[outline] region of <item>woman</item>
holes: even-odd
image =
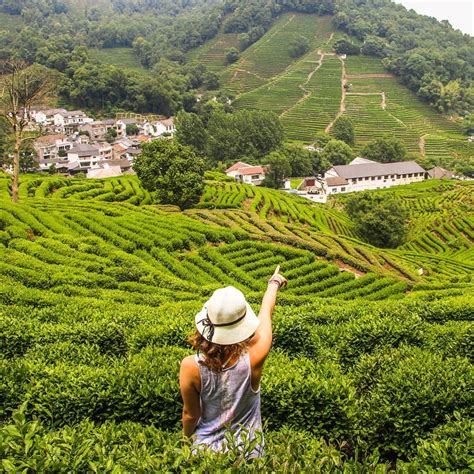
[[[205,445],[216,451],[224,451],[228,449],[226,445],[226,432],[231,431],[238,441],[243,429],[247,434],[247,439],[255,439],[257,431],[261,431],[260,396],[260,382],[264,363],[272,345],[272,316],[278,290],[288,282],[280,273],[278,265],[268,283],[268,287],[263,298],[258,319],[240,291],[232,286],[216,290],[195,318],[197,330],[190,342],[197,351],[196,355],[186,357],[182,362],[180,373],[180,387],[184,405],[182,418],[184,435],[188,437],[194,436],[194,444]],[[257,444],[250,457],[259,457],[263,455],[263,445]]]

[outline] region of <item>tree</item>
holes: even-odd
[[[362,54],[367,55],[373,56],[384,57],[386,53],[387,47],[386,43],[383,39],[376,36],[368,36],[365,40],[363,45],[361,49]]]
[[[41,101],[52,88],[52,78],[48,70],[41,66],[29,66],[24,62],[16,60],[6,61],[2,66],[0,78],[0,115],[6,122],[14,138],[13,155],[12,200],[15,204],[18,200],[18,190],[20,166],[20,157],[23,144],[32,137],[27,135],[26,129],[31,119],[31,109],[33,105]]]
[[[192,147],[195,152],[202,155],[204,153],[207,137],[207,133],[202,120],[196,113],[187,113],[182,111],[178,113],[176,120],[176,130],[175,137],[178,142],[183,145]]]
[[[318,147],[324,148],[327,144],[332,138],[330,134],[325,132],[318,132],[315,137],[314,142]]]
[[[265,161],[269,168],[268,168],[264,182],[265,186],[273,188],[281,188],[284,183],[284,179],[291,175],[291,167],[290,163],[288,159],[282,152],[274,151],[267,156]]]
[[[348,164],[351,160],[353,156],[352,150],[349,145],[342,141],[333,139],[329,141],[327,145],[324,148],[321,154],[322,159],[326,160],[333,165],[343,165]]]
[[[303,177],[311,175],[313,171],[313,166],[312,153],[301,146],[296,144],[286,144],[282,147],[281,151],[286,157],[288,159],[291,169],[290,175],[294,177]]]
[[[240,54],[238,50],[236,48],[232,47],[225,50],[225,59],[227,64],[232,64],[236,62],[240,59]]]
[[[308,39],[302,36],[295,39],[290,42],[288,50],[289,54],[292,58],[297,58],[303,55],[309,51],[310,47]]]
[[[369,243],[382,248],[394,248],[400,245],[405,241],[407,233],[406,223],[408,218],[408,213],[397,199],[390,196],[366,192],[350,194],[345,203],[345,208],[350,217],[354,220],[356,233],[363,239]]]
[[[338,140],[343,141],[349,145],[355,145],[355,134],[353,125],[352,120],[348,117],[343,115],[338,117],[334,124],[332,128],[332,135]]]
[[[334,43],[334,49],[338,54],[359,55],[360,53],[360,48],[356,45],[347,39],[341,38]]]
[[[403,143],[394,137],[386,137],[374,141],[368,144],[362,149],[361,154],[364,157],[368,159],[385,163],[389,163],[403,161],[406,157],[407,152]]]
[[[474,133],[474,114],[470,114],[463,119],[461,123],[462,126],[465,134],[468,135],[473,135]]]
[[[272,112],[241,110],[234,113],[226,113],[221,107],[213,112],[208,121],[207,130],[208,134],[206,146],[206,152],[210,160],[215,163],[220,161],[227,162],[238,160],[244,157],[260,159],[280,146],[284,138],[283,129],[278,116]]]
[[[139,127],[135,124],[129,124],[127,125],[126,126],[126,135],[130,136],[131,135],[138,135],[139,131]]]
[[[156,192],[156,197],[160,203],[178,205],[182,210],[189,208],[198,203],[204,188],[204,161],[195,154],[191,148],[181,145],[175,141],[163,140],[156,140],[143,145],[141,154],[134,159],[134,169],[144,188],[152,192]]]
[[[117,137],[117,131],[113,128],[109,128],[106,133],[105,138],[108,143],[113,143],[114,141]]]

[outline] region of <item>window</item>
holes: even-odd
[[[355,184],[357,183],[357,179],[352,179],[352,183]]]
[[[345,187],[341,187],[341,192],[345,192],[346,188]]]
[[[363,179],[364,178],[360,177],[359,176],[358,181],[362,181]]]
[[[396,175],[391,175],[391,177],[392,179],[396,177]]]
[[[369,181],[369,177],[365,177],[366,182],[368,179]]]
[[[333,193],[337,193],[337,188],[334,188],[330,191]]]
[[[402,174],[402,178],[406,178],[408,176],[406,174]]]
[[[371,180],[374,181],[375,179],[375,177],[371,177]]]
[[[412,174],[408,174],[408,177],[412,178],[410,177],[414,176]]]
[[[383,177],[379,176],[378,175],[377,180],[381,180],[382,178]]]
[[[251,180],[256,180],[260,179],[260,175],[256,174],[258,175],[251,175]]]

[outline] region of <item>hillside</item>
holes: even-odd
[[[235,95],[234,106],[238,108],[253,108],[273,111],[281,117],[288,138],[312,144],[318,132],[329,131],[335,119],[342,114],[349,116],[355,125],[357,143],[356,150],[360,150],[368,141],[391,134],[403,141],[412,157],[426,161],[427,165],[435,163],[452,167],[456,162],[473,160],[473,153],[459,125],[437,113],[403,85],[396,76],[386,70],[380,59],[363,56],[349,56],[345,60],[335,54],[331,45],[343,34],[332,26],[332,18],[305,14],[288,13],[280,16],[269,31],[259,40],[243,52],[239,61],[229,66],[225,65],[225,49],[237,45],[236,35],[220,33],[215,39],[188,54],[191,60],[205,64],[220,75],[224,88]],[[288,52],[288,43],[302,36],[309,40],[310,51],[298,59],[291,58]],[[347,92],[343,85],[349,85]]]
[[[381,250],[358,241],[353,234],[351,222],[334,201],[332,206],[317,205],[282,193],[221,181],[218,174],[208,176],[205,194],[198,208],[181,213],[173,207],[152,205],[134,176],[101,181],[23,176],[19,205],[9,203],[9,177],[0,178],[0,339],[1,343],[0,422],[2,456],[10,469],[34,465],[40,472],[64,468],[72,463],[82,472],[93,464],[97,470],[111,469],[150,472],[167,470],[177,462],[186,470],[225,469],[234,464],[235,472],[301,472],[319,465],[323,472],[344,469],[364,471],[376,464],[381,473],[393,468],[463,470],[471,457],[468,445],[473,402],[468,386],[472,383],[473,247],[472,184],[431,182],[383,191],[397,193],[410,210],[413,229],[409,242],[399,250]],[[267,364],[262,385],[267,457],[249,467],[233,457],[204,455],[196,458],[179,440],[180,404],[178,385],[179,360],[189,352],[185,337],[192,331],[194,314],[213,290],[226,285],[237,285],[257,309],[266,281],[277,263],[291,283],[280,295],[275,317],[274,348]],[[26,437],[31,439],[28,452],[14,448]],[[416,271],[421,265],[427,270],[422,276]],[[456,455],[449,445],[456,441]]]

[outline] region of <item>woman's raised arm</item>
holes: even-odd
[[[261,369],[271,348],[272,342],[272,314],[275,306],[278,289],[287,284],[287,280],[279,272],[281,267],[278,265],[268,283],[267,289],[263,297],[259,315],[260,324],[256,332],[249,349],[252,367]]]

